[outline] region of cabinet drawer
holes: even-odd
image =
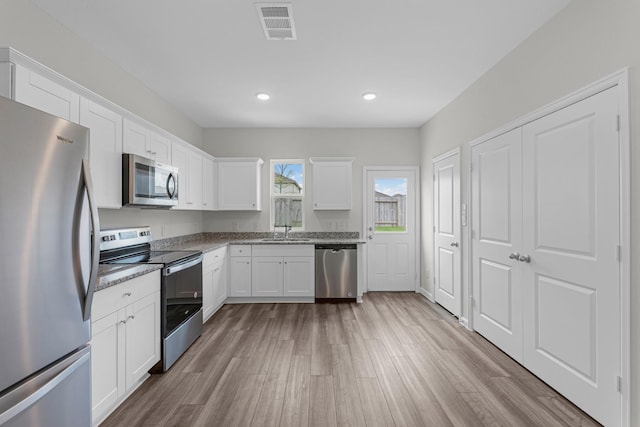
[[[228,248],[230,248],[230,256],[234,257],[241,256],[251,256],[252,254],[252,246],[250,245],[232,245]]]
[[[124,307],[129,304],[146,296],[160,290],[160,269],[106,289],[100,291],[95,294],[92,307],[92,321],[97,320]]]
[[[223,261],[226,257],[227,247],[222,247],[224,248],[219,248],[209,252],[203,253],[203,269],[208,269],[212,265],[219,262]]]
[[[277,244],[275,245],[254,245],[252,249],[252,253],[254,257],[273,256],[298,256],[302,257],[309,256],[314,256],[315,252],[315,245],[283,244]]]

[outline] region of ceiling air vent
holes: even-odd
[[[296,40],[296,35],[292,12],[292,5],[289,3],[257,3],[256,5],[264,33],[267,40]]]

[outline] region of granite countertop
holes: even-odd
[[[298,245],[333,244],[363,244],[367,242],[360,238],[357,232],[344,232],[326,233],[322,232],[304,233],[291,233],[292,240],[278,239],[273,241],[274,233],[202,233],[152,241],[152,250],[191,250],[200,251],[204,253],[233,244],[261,245],[276,244]],[[97,291],[98,291],[162,268],[159,264],[121,264],[117,265],[111,264],[99,264]]]
[[[95,290],[96,292],[107,288],[143,275],[162,268],[162,265],[156,264],[99,264],[98,275],[98,282]]]

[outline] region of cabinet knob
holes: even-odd
[[[135,319],[135,315],[132,315],[128,316],[127,320],[131,319]]]

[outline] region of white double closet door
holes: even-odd
[[[473,320],[475,329],[603,424],[611,426],[620,424],[620,395],[617,389],[617,381],[620,374],[620,268],[619,259],[620,231],[620,187],[618,117],[618,88],[612,88],[504,134],[472,147],[472,218]]]

